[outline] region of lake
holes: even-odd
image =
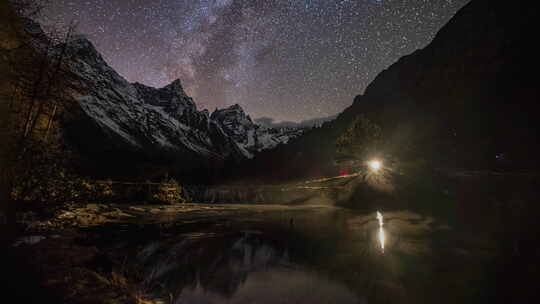
[[[154,299],[160,299],[165,303],[462,303],[477,301],[485,296],[484,291],[494,283],[486,275],[494,256],[492,244],[477,240],[474,233],[464,234],[448,224],[410,211],[380,211],[384,219],[382,230],[375,212],[368,213],[328,206],[232,205],[202,205],[192,210],[161,209],[146,217],[146,224],[137,219],[130,223],[112,223],[87,229],[101,247],[126,254],[126,266],[140,277],[142,289]],[[384,234],[384,249],[381,243]]]

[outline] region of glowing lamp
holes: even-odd
[[[369,166],[372,170],[376,171],[380,169],[382,165],[380,161],[376,160],[373,160],[369,162]]]

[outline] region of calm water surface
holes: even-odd
[[[246,206],[225,211],[214,210],[173,216],[166,221],[152,224],[115,227],[117,234],[101,235],[105,243],[130,253],[130,265],[143,279],[144,289],[155,298],[165,302],[180,303],[456,303],[473,302],[479,296],[476,291],[485,282],[485,266],[490,257],[490,249],[465,242],[450,226],[411,212],[382,212],[385,224],[381,227],[376,213],[359,213],[340,208],[312,206],[302,207],[277,207]],[[381,243],[384,234],[384,251]]]

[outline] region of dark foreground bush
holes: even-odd
[[[165,180],[160,183],[155,191],[152,195],[152,201],[156,203],[173,204],[181,203],[185,203],[186,200],[183,194],[183,188],[173,179]]]

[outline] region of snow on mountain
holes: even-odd
[[[69,72],[70,95],[76,102],[71,114],[70,123],[66,124],[70,137],[83,146],[104,153],[120,150],[139,152],[152,156],[164,154],[178,158],[188,155],[217,160],[252,158],[257,152],[275,147],[301,135],[302,130],[291,130],[283,131],[262,127],[254,123],[239,105],[214,111],[211,116],[207,110],[199,111],[193,99],[186,94],[179,80],[174,81],[165,87],[155,88],[138,83],[130,83],[108,65],[89,40],[82,36],[76,36],[68,43],[66,64]],[[28,32],[36,38],[36,48],[45,44],[42,33],[36,23],[28,22]],[[64,45],[58,45],[52,53],[58,54]]]
[[[249,115],[246,115],[242,108],[237,103],[227,108],[217,110],[212,113],[211,119],[217,122],[226,134],[245,151],[246,156],[250,158],[258,152],[265,150],[271,149],[282,143],[286,143],[291,139],[300,136],[304,131],[300,129],[274,129],[261,126],[253,122]]]

